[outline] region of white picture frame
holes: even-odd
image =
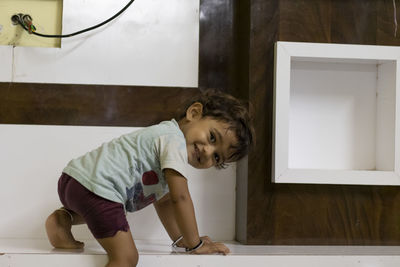
[[[340,184],[383,185],[400,185],[400,121],[400,109],[399,68],[400,48],[387,46],[331,44],[288,42],[276,42],[275,52],[274,104],[272,182],[277,183]]]

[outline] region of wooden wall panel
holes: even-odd
[[[400,234],[399,201],[400,196],[398,188],[392,187],[321,185],[278,185],[270,184],[268,189],[264,191],[265,196],[262,200],[268,204],[263,212],[264,216],[256,223],[258,232],[251,232],[254,228],[249,228],[247,244],[295,245],[399,245]],[[249,218],[253,218],[255,214],[249,214]],[[253,220],[249,220],[250,225]]]
[[[199,68],[199,86],[201,89],[208,88],[216,88],[224,90],[234,87],[235,63],[233,40],[234,36],[233,27],[233,16],[234,12],[232,0],[224,1],[200,0],[200,11]]]
[[[266,243],[274,230],[272,224],[276,223],[265,216],[271,212],[271,208],[273,208],[275,195],[272,190],[271,181],[272,121],[273,100],[274,44],[278,37],[279,18],[279,6],[277,1],[252,1],[251,10],[251,19],[249,57],[249,99],[253,104],[255,111],[254,121],[257,141],[255,148],[249,155],[248,166],[248,192],[247,215],[247,240],[241,242],[252,244],[258,243],[262,244]]]
[[[359,0],[343,1],[313,1],[287,0],[273,1],[253,0],[251,11],[250,47],[249,52],[250,62],[249,66],[250,74],[249,85],[250,99],[254,102],[258,112],[256,119],[257,139],[264,139],[250,155],[248,166],[247,238],[243,242],[251,244],[294,245],[400,245],[400,187],[321,185],[271,184],[271,164],[272,142],[273,64],[271,47],[276,40],[287,41],[399,45],[399,40],[390,35],[393,30],[389,14],[393,9],[392,1]],[[269,21],[272,13],[276,20]],[[273,25],[279,29],[277,35]]]
[[[0,123],[21,124],[79,125],[124,126],[145,126],[157,123],[162,120],[171,119],[184,100],[198,93],[198,88],[152,87],[126,86],[94,85],[50,84],[24,83],[0,83]]]
[[[331,33],[332,7],[331,2],[335,0],[326,0],[322,1],[318,0],[309,0],[305,1],[301,0],[284,0],[278,1],[266,1],[271,2],[279,3],[279,10],[276,11],[279,18],[279,40],[282,41],[316,42],[331,42]],[[253,15],[252,19],[256,19]]]
[[[376,44],[377,14],[377,1],[353,0],[342,0],[336,1],[332,0],[331,3],[331,42],[336,43],[363,44],[370,44],[372,45]]]
[[[376,44],[381,45],[399,45],[400,41],[400,1],[398,0],[394,1],[395,5],[393,4],[393,0],[381,0],[377,2],[377,29]],[[396,30],[396,23],[399,24]]]

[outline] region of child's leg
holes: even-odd
[[[128,232],[123,231],[119,231],[112,237],[102,238],[97,240],[105,250],[108,253],[109,261],[106,267],[136,267],[138,260],[138,252],[131,234],[130,230],[126,231]]]
[[[71,230],[72,225],[81,224],[85,222],[82,217],[74,212],[63,209],[59,209],[55,211],[47,218],[45,226],[49,241],[55,248],[76,249],[80,249],[84,247],[84,243],[76,240],[73,236]]]
[[[45,226],[49,241],[53,246],[57,248],[78,249],[83,248],[84,243],[76,240],[73,236],[71,230],[72,225],[85,223],[84,219],[79,215],[70,209],[61,208],[57,210],[50,214],[46,221]],[[60,199],[63,205],[67,207],[67,202],[69,193],[75,193],[78,188],[71,186],[73,183],[73,178],[63,173],[60,178],[58,182],[58,191]]]
[[[94,194],[70,176],[63,174],[59,181],[59,193],[60,199],[63,204],[68,210],[64,209],[57,210],[47,218],[46,227],[50,241],[55,247],[72,248],[83,247],[83,243],[75,240],[72,235],[71,230],[71,226],[75,224],[86,223],[91,232],[106,251],[109,257],[109,262],[107,266],[136,266],[138,259],[138,253],[130,231],[123,204],[111,201]]]

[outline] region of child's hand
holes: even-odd
[[[205,243],[213,243],[213,241],[211,240],[212,239],[207,236],[203,236],[199,238]]]
[[[222,243],[215,243],[211,241],[211,239],[207,238],[210,239],[206,241],[202,239],[204,243],[203,246],[190,253],[195,254],[211,254],[220,253],[224,255],[228,254],[230,251],[228,247],[227,247]]]
[[[188,247],[188,245],[186,244],[184,239],[180,240],[177,244],[177,247],[184,248]],[[199,238],[206,244],[207,243],[213,243],[213,241],[207,236],[203,236]]]

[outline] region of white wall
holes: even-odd
[[[11,81],[12,77],[13,59],[12,61],[13,55],[13,48],[10,46],[0,46],[0,81]]]
[[[139,128],[122,127],[57,126],[30,125],[0,125],[0,208],[2,215],[0,221],[0,238],[46,238],[44,224],[46,217],[55,209],[61,206],[57,192],[57,182],[62,170],[71,159],[77,157],[122,134],[133,131]],[[190,168],[189,187],[195,207],[200,234],[209,235],[216,240],[233,240],[235,228],[235,165],[223,170],[212,169],[203,171]],[[127,215],[135,239],[169,239],[156,214],[154,208],[150,206],[141,211]],[[78,226],[73,229],[78,238],[87,239],[92,237],[86,226]]]
[[[105,84],[197,87],[198,65],[199,9],[199,0],[136,0],[120,17],[108,24],[91,32],[73,37],[62,39],[61,48],[16,47],[12,49],[8,46],[0,46],[0,81],[87,84]],[[115,0],[111,1],[91,0],[82,1],[64,0],[63,13],[63,34],[71,33],[94,25],[112,16],[128,3],[128,0]]]

